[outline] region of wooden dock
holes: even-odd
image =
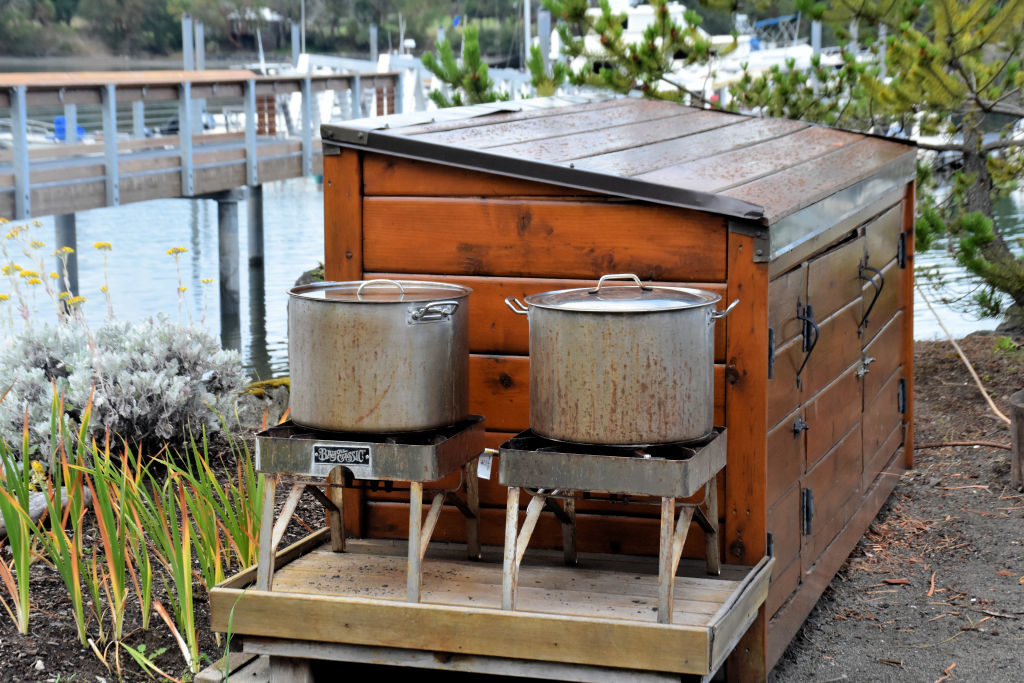
[[[395,92],[399,85],[399,73],[262,75],[240,70],[170,71],[0,74],[0,120],[9,119],[10,137],[0,128],[0,217],[17,220],[162,198],[208,196],[248,185],[320,173],[323,166],[314,98],[325,91],[335,91],[335,99],[348,105],[342,113],[349,118],[394,111]],[[178,113],[173,128],[194,133],[150,136],[146,124],[146,106],[162,106]],[[49,115],[63,110],[65,139],[40,140],[31,134],[33,116]],[[201,103],[207,103],[211,111],[237,113],[237,131],[203,133]],[[298,93],[301,99],[300,111],[283,131],[273,121],[279,99]],[[90,117],[103,123],[86,141],[77,141],[78,121]],[[367,107],[367,91],[375,92]]]

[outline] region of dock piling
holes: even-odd
[[[55,241],[58,250],[66,246],[73,250],[63,258],[57,258],[57,271],[63,278],[66,274],[62,271],[66,268],[67,285],[72,296],[77,296],[79,292],[77,256],[76,214],[70,213],[55,216]],[[60,288],[64,286],[64,282],[59,284]]]
[[[248,188],[248,242],[249,264],[250,268],[261,268],[264,264],[264,222],[262,185],[253,185]]]
[[[240,323],[240,284],[239,265],[240,259],[238,217],[238,203],[241,193],[237,190],[231,190],[213,195],[218,207],[219,294],[221,323],[225,346],[227,346],[229,336],[237,337]],[[228,330],[233,331],[233,335],[227,335]]]

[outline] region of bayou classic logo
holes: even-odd
[[[371,463],[371,450],[366,447],[359,447],[321,444],[314,444],[312,451],[312,470],[314,474],[325,476],[336,466],[340,465],[349,468],[356,477],[367,474]]]

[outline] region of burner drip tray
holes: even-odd
[[[531,488],[563,489],[665,497],[686,497],[694,494],[726,464],[726,435],[724,427],[716,427],[711,434],[697,441],[643,446],[615,446],[562,442],[539,436],[528,430],[506,441],[500,448],[500,480],[503,485]]]

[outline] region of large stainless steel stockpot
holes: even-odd
[[[468,288],[448,283],[417,281],[370,280],[349,282],[326,282],[296,287],[289,291],[288,331],[291,384],[290,403],[292,420],[302,425],[330,430],[364,432],[397,432],[429,429],[457,422],[468,414]]]
[[[512,311],[529,316],[530,390],[530,427],[535,433],[552,439],[595,444],[650,444],[686,441],[704,436],[713,429],[713,322],[730,311],[716,312],[715,305],[722,297],[712,292],[686,288],[643,285],[635,274],[604,275],[594,288],[560,290],[527,296],[525,306],[514,298],[505,299]],[[633,280],[630,285],[608,286],[607,280]]]

